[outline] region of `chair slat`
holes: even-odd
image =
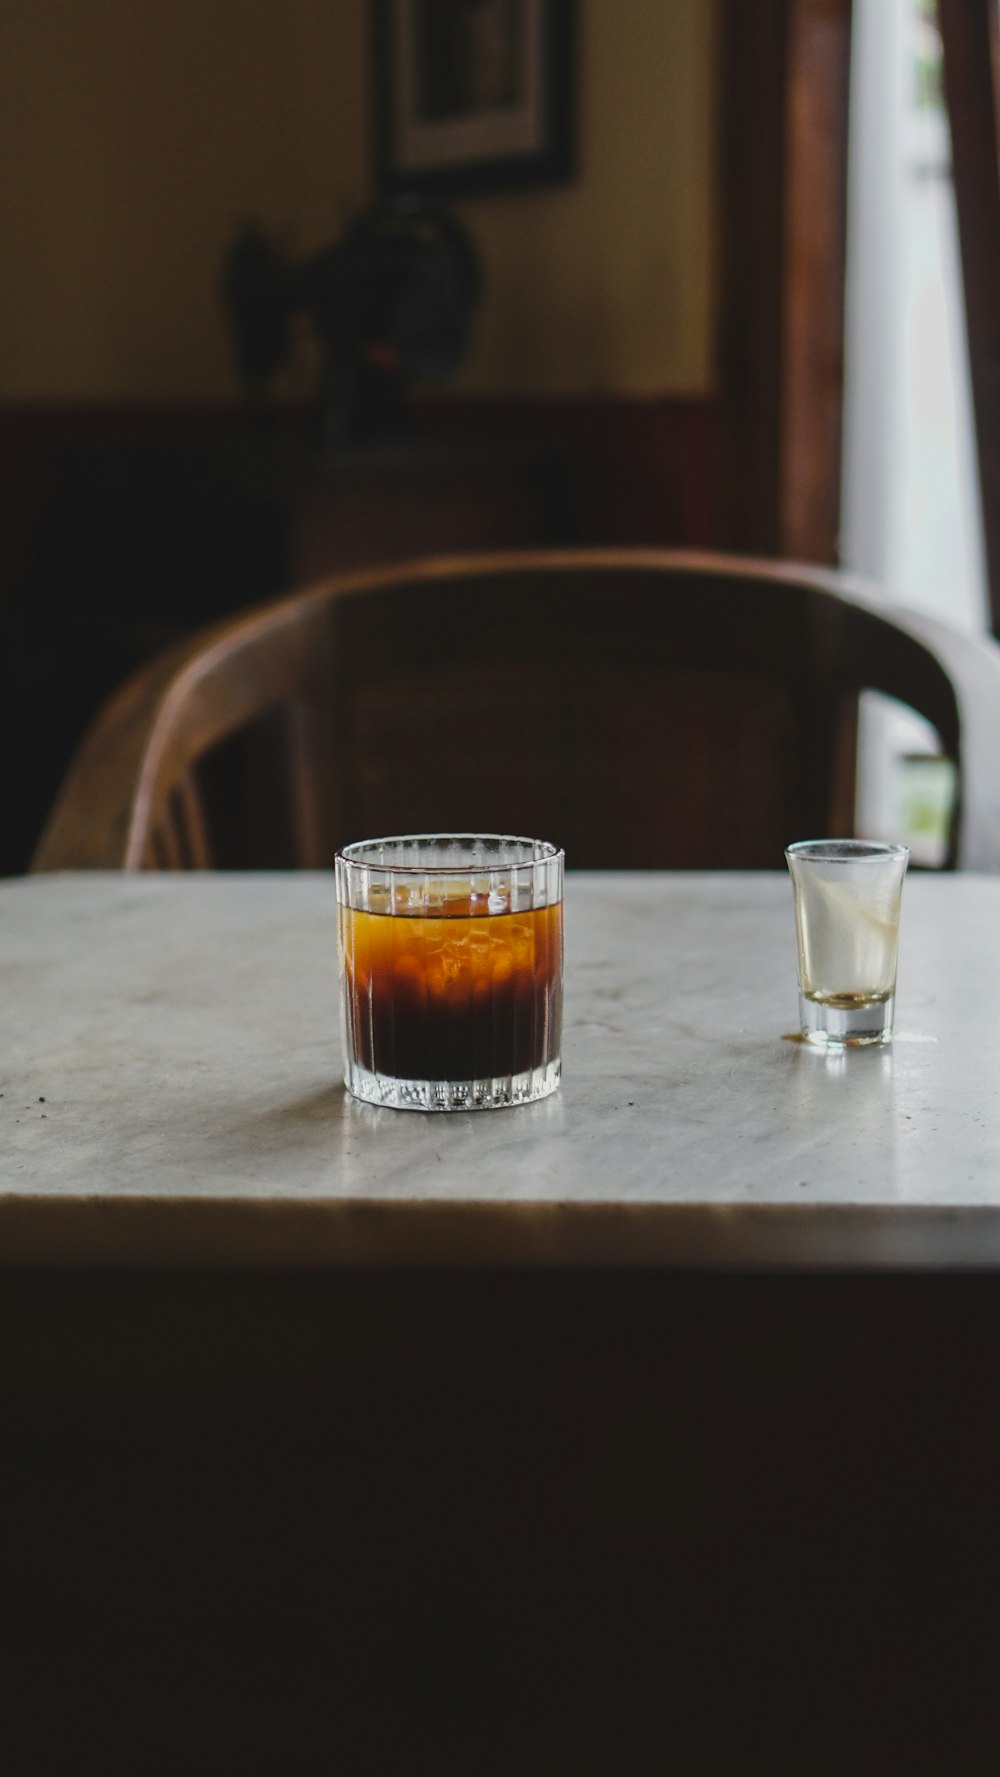
[[[155,828],[155,843],[158,862],[157,868],[175,871],[185,868],[185,853],[172,799],[165,804]]]
[[[180,778],[174,793],[174,811],[182,853],[187,869],[209,869],[212,863],[212,850],[205,808],[195,773],[191,769]]]
[[[292,835],[296,865],[301,868],[332,868],[335,847],[333,816],[334,780],[330,710],[317,699],[297,698],[287,707],[284,734],[288,774]]]

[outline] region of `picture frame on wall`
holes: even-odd
[[[575,0],[374,0],[373,45],[376,174],[380,193],[476,194],[564,182],[573,175]]]

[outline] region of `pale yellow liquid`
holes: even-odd
[[[825,879],[813,875],[797,884],[799,958],[801,987],[807,997],[820,1003],[850,1009],[884,1003],[894,991],[896,977],[900,895],[895,887],[878,896],[868,883]]]

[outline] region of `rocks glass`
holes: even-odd
[[[431,834],[382,838],[349,845],[336,857],[341,1003],[346,1085],[356,1097],[377,1105],[427,1111],[481,1110],[521,1104],[548,1097],[559,1085],[561,1059],[563,935],[563,852],[545,841],[501,835]]]

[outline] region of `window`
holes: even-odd
[[[934,0],[855,0],[851,75],[841,555],[843,565],[881,584],[891,598],[973,631],[988,627],[988,603],[949,134],[941,82],[941,47]],[[918,862],[937,863],[951,791],[951,773],[937,755],[936,736],[917,718],[873,696],[861,714],[858,831],[906,839]]]

